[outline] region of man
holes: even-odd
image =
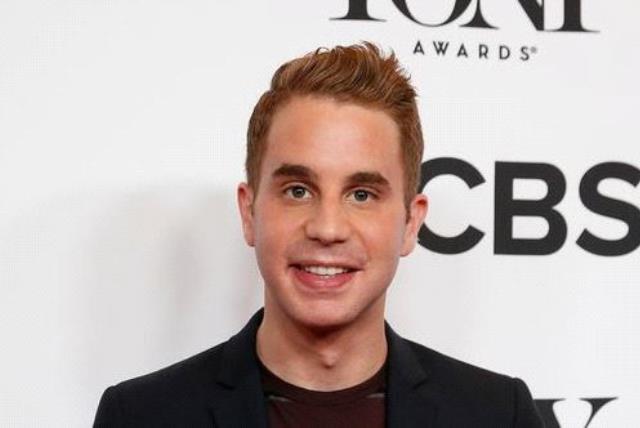
[[[467,365],[399,337],[384,321],[385,297],[401,256],[408,255],[415,247],[417,233],[427,211],[427,197],[416,192],[423,147],[421,128],[413,89],[393,54],[386,58],[374,45],[368,44],[319,50],[280,66],[272,79],[271,88],[259,99],[249,123],[246,166],[247,182],[239,185],[237,194],[245,241],[254,248],[264,283],[264,309],[258,312],[242,331],[225,343],[163,370],[113,386],[104,393],[96,417],[95,426],[343,427],[542,427],[528,390],[522,381]]]

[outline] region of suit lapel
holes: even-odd
[[[255,343],[256,333],[262,319],[263,311],[261,310],[256,313],[242,330],[225,344],[220,365],[216,374],[211,403],[211,411],[215,426],[221,428],[246,427],[267,428],[267,415],[264,401]]]
[[[263,395],[255,344],[257,330],[262,320],[263,309],[256,313],[242,330],[225,344],[219,367],[216,372],[210,409],[216,427],[223,428],[267,428],[267,413]],[[395,333],[388,324],[385,326],[389,349],[386,403],[386,428],[427,428],[436,426],[438,393],[433,382],[429,382],[429,372],[418,359],[410,344]]]
[[[436,426],[437,409],[435,404],[438,394],[433,383],[429,381],[429,371],[419,361],[410,344],[399,336],[386,323],[386,333],[389,349],[389,353],[386,404],[386,428],[411,428],[415,427],[426,428]]]

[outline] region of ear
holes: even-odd
[[[417,236],[420,229],[424,222],[428,208],[428,198],[423,194],[420,193],[415,196],[410,205],[409,210],[409,215],[404,234],[401,256],[406,256],[412,252],[415,247],[417,240]]]
[[[238,185],[237,192],[237,201],[242,223],[244,238],[246,242],[249,246],[254,246],[254,228],[253,207],[254,193],[252,189],[248,184],[243,182]]]

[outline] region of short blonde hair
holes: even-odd
[[[329,97],[341,102],[350,102],[383,110],[393,118],[400,131],[402,159],[404,170],[404,195],[407,208],[417,191],[424,144],[416,100],[416,91],[410,83],[410,77],[400,65],[394,53],[385,56],[377,46],[368,41],[361,44],[346,46],[337,46],[331,49],[321,48],[281,65],[273,75],[270,88],[261,96],[252,113],[247,132],[247,153],[245,167],[249,186],[258,191],[262,159],[266,150],[266,138],[275,112],[294,96],[315,95]]]

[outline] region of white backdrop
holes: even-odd
[[[368,0],[368,14],[384,21],[331,19],[347,15],[348,0],[247,2],[199,1],[3,0],[0,9],[0,426],[90,426],[101,392],[110,384],[160,368],[230,337],[261,304],[261,283],[251,251],[243,245],[234,199],[235,185],[243,179],[244,139],[249,114],[278,64],[315,48],[370,40],[395,51],[411,73],[418,89],[427,144],[425,160],[451,156],[472,164],[487,182],[471,190],[454,175],[438,177],[426,186],[432,205],[426,224],[439,234],[453,237],[472,224],[486,235],[470,250],[456,255],[439,254],[419,246],[403,263],[390,292],[388,319],[401,334],[462,360],[525,379],[536,399],[565,399],[555,404],[555,415],[561,427],[584,427],[593,409],[581,398],[614,398],[595,415],[589,427],[623,427],[640,425],[640,249],[609,258],[587,252],[575,243],[583,228],[604,239],[621,239],[630,229],[624,222],[596,214],[581,202],[578,186],[587,169],[604,162],[620,162],[640,168],[636,114],[640,110],[638,2],[547,0],[543,13],[545,30],[563,27],[563,4],[581,4],[583,28],[598,32],[562,32],[537,30],[517,1],[482,0],[482,16],[497,29],[460,27],[473,17],[475,0],[458,20],[433,28],[412,22],[391,0]],[[495,254],[493,245],[495,161],[549,163],[560,169],[567,182],[566,194],[556,208],[568,224],[567,240],[556,253],[536,256]],[[418,21],[438,23],[450,14],[455,0],[404,1]],[[619,179],[606,179],[598,188],[605,195],[640,208],[640,187]],[[542,238],[549,228],[543,218],[518,218],[514,222],[514,237]],[[540,180],[517,180],[513,194],[520,199],[541,199],[548,189]],[[447,55],[435,54],[433,42],[450,42]],[[510,48],[511,57],[500,60],[500,44]],[[488,46],[487,58],[479,57],[480,43]],[[464,43],[468,56],[456,56]],[[425,53],[413,53],[419,41]],[[523,46],[530,58],[521,60]]]

